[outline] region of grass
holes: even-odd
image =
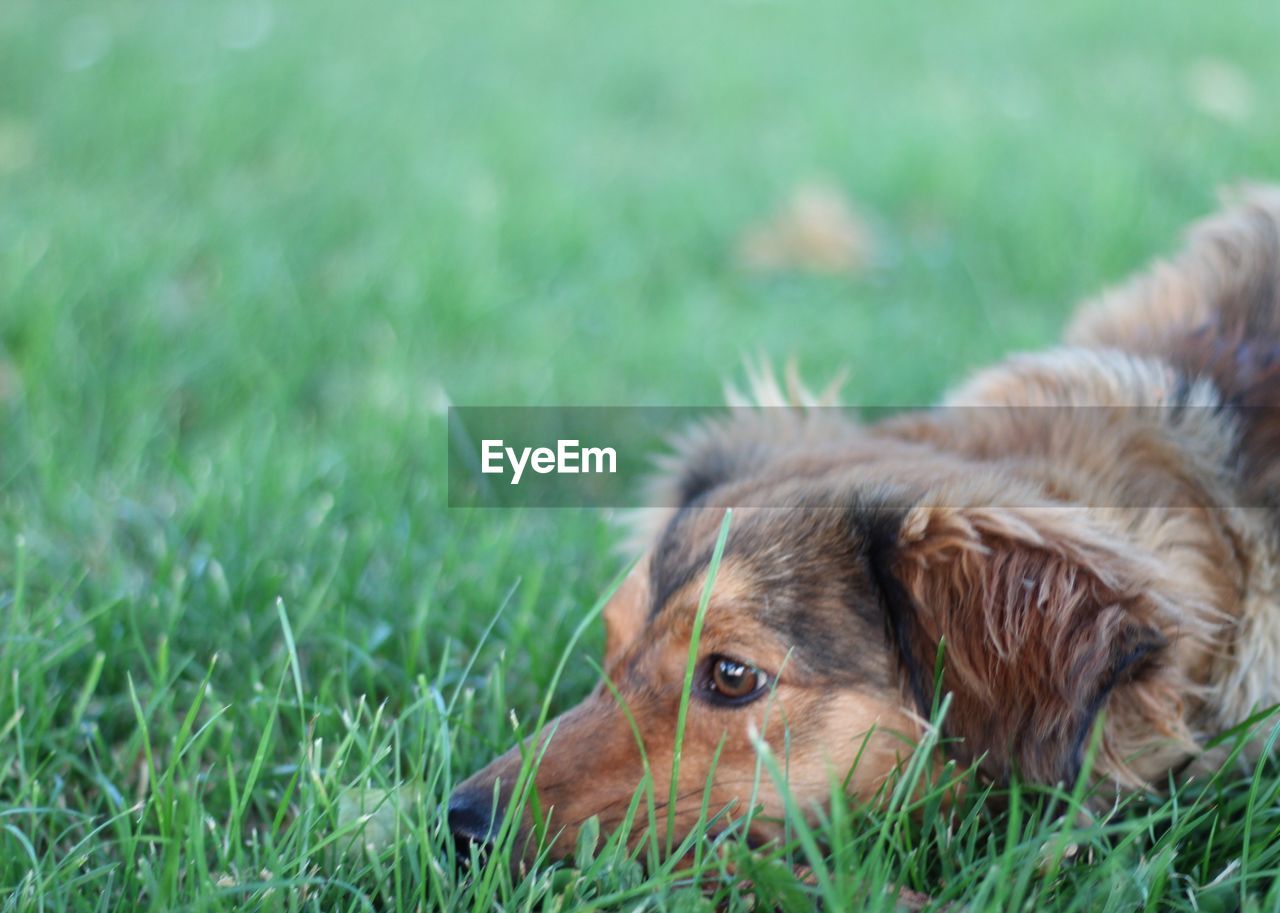
[[[1134,802],[1087,825],[1060,802],[1017,788],[1002,801],[943,808],[933,787],[870,812],[843,804],[771,857],[726,844],[692,871],[657,866],[647,875],[607,846],[517,883],[499,863],[476,880],[457,873],[439,809],[455,781],[529,730],[548,694],[556,712],[592,687],[599,626],[566,653],[573,631],[618,570],[607,518],[590,512],[446,510],[443,404],[710,404],[744,353],[799,354],[814,378],[850,366],[852,398],[877,405],[926,403],[950,381],[1012,349],[1050,344],[1074,301],[1167,247],[1224,182],[1280,176],[1280,120],[1268,94],[1280,77],[1275,4],[1009,4],[551,3],[448,4],[442,0],[169,2],[5,0],[0,10],[0,902],[3,910],[691,909],[745,906],[744,875],[771,906],[891,909],[899,886],[973,910],[1276,910],[1280,774],[1272,763]],[[874,217],[886,262],[861,277],[749,276],[731,265],[737,232],[813,176],[838,182]],[[795,877],[783,850],[814,869],[817,887]]]

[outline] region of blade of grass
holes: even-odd
[[[714,584],[724,552],[732,520],[732,508],[725,510],[721,525],[708,567],[706,579],[695,617],[690,638],[690,645],[683,679],[675,732],[667,810],[665,850],[670,855],[674,841],[676,804],[679,791],[679,773],[682,757],[683,743],[694,674],[696,668],[701,635]]]

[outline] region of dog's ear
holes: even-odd
[[[754,409],[736,408],[726,414],[692,424],[671,437],[668,452],[657,459],[656,470],[646,481],[644,496],[646,507],[627,512],[622,518],[626,533],[622,546],[623,554],[639,553],[654,542],[676,512],[695,503],[715,501],[717,490],[752,477],[786,454],[834,437],[835,414],[813,416],[787,408]],[[739,503],[724,506],[744,506]]]
[[[659,474],[652,481],[649,491],[651,505],[673,508],[689,506],[722,486],[751,477],[778,460],[838,446],[840,442],[854,439],[860,428],[844,411],[835,409],[781,407],[765,408],[738,407],[723,416],[694,424],[671,438],[671,452],[659,460]]]
[[[805,385],[794,362],[788,364],[781,380],[765,360],[746,362],[746,390],[726,385],[727,414],[692,423],[668,439],[669,451],[659,459],[645,486],[645,508],[626,512],[620,518],[627,533],[621,543],[623,554],[634,554],[651,544],[677,510],[706,499],[714,500],[715,490],[749,478],[788,454],[805,454],[850,437],[857,429],[857,423],[838,407],[843,375],[837,375],[823,388],[815,392]],[[719,506],[744,506],[725,502]]]
[[[1037,782],[1073,781],[1078,774],[1093,722],[1113,690],[1152,671],[1167,643],[1158,626],[1166,610],[1153,579],[1154,564],[1091,526],[1082,511],[1059,508],[961,507],[913,507],[904,512],[891,540],[873,548],[872,556],[904,672],[923,713],[928,713],[935,693],[935,672],[940,643],[944,643],[941,691],[953,694],[944,733],[960,739],[955,752],[965,762],[982,757],[983,770],[1001,780],[1015,770]]]
[[[605,668],[610,669],[640,635],[644,628],[647,616],[648,594],[648,559],[636,565],[610,598],[603,611],[605,626]]]
[[[671,453],[659,459],[659,473],[650,488],[651,502],[660,506],[678,508],[689,506],[717,488],[748,477],[775,459],[803,428],[803,418],[787,410],[737,410],[722,417],[707,420],[690,426],[671,439]]]

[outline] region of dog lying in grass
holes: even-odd
[[[741,410],[686,437],[664,480],[645,556],[606,605],[605,680],[584,702],[552,722],[536,746],[535,800],[508,828],[529,854],[535,811],[558,851],[571,851],[580,825],[593,816],[606,831],[623,823],[647,766],[656,784],[658,820],[685,834],[709,810],[759,808],[745,836],[754,844],[780,836],[787,792],[802,811],[829,801],[834,781],[856,798],[872,798],[923,737],[938,694],[951,695],[939,751],[991,778],[1070,784],[1078,777],[1100,718],[1091,777],[1121,789],[1143,788],[1212,764],[1205,740],[1280,700],[1280,350],[1280,190],[1254,189],[1239,204],[1195,227],[1183,252],[1081,308],[1059,349],[1013,358],[958,387],[939,408],[861,425],[825,410]],[[458,839],[493,840],[522,769],[517,747],[457,787],[447,817]],[[709,599],[701,603],[726,508],[735,508]],[[785,771],[785,788],[757,767],[765,744]],[[763,406],[785,404],[778,384],[757,384]]]

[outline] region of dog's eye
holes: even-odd
[[[711,657],[707,687],[708,691],[717,696],[721,701],[734,704],[746,702],[762,694],[768,682],[768,676],[762,671],[755,667],[728,657],[718,655]]]

